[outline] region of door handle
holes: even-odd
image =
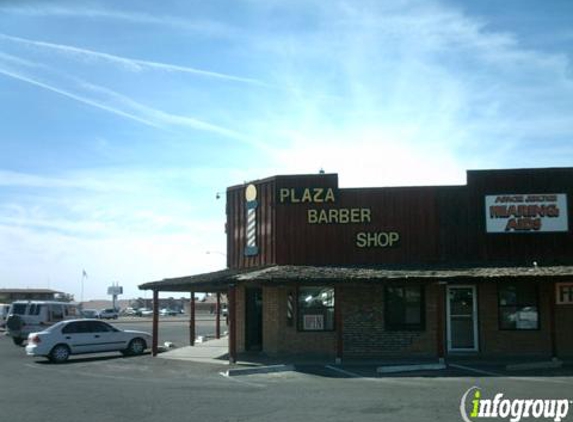
[[[96,335],[93,337],[97,338],[100,338],[100,335]]]
[[[71,336],[67,336],[65,337],[67,340],[71,340]]]

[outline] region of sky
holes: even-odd
[[[465,184],[467,169],[482,169],[572,166],[573,162],[573,3],[569,0],[400,0],[390,1],[346,0],[137,0],[0,0],[0,288],[48,288],[72,294],[79,300],[107,298],[107,286],[117,283],[125,288],[122,298],[151,297],[136,286],[146,282],[225,268],[225,202],[215,197],[229,186],[274,175],[325,172],[338,173],[341,187]]]

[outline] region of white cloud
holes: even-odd
[[[77,7],[69,7],[54,5],[39,4],[35,5],[25,4],[16,6],[0,6],[0,10],[9,14],[43,18],[48,17],[57,17],[90,20],[116,21],[120,23],[128,23],[140,25],[152,25],[164,27],[172,27],[181,30],[190,31],[208,37],[223,37],[227,38],[236,36],[236,32],[230,26],[219,23],[215,21],[191,19],[167,15],[158,15],[154,14],[130,11],[124,11],[107,7],[103,8],[89,7],[82,3]]]
[[[0,210],[0,251],[0,279],[22,285],[51,278],[53,287],[78,294],[82,268],[90,275],[85,296],[101,298],[110,282],[118,281],[128,287],[126,296],[142,295],[134,287],[146,281],[222,268],[224,261],[219,254],[205,255],[206,250],[224,251],[224,202],[214,203],[214,195],[229,186],[275,174],[296,173],[339,172],[341,187],[464,184],[466,169],[571,164],[573,89],[570,60],[565,55],[524,48],[516,33],[490,31],[486,21],[432,1],[381,2],[377,1],[256,1],[247,2],[258,20],[244,29],[239,40],[226,40],[235,54],[222,57],[221,68],[235,69],[239,59],[247,62],[261,80],[270,82],[264,89],[252,89],[260,80],[224,73],[213,73],[167,63],[126,58],[93,50],[17,37],[3,37],[27,54],[45,50],[67,59],[65,73],[35,66],[42,63],[1,52],[5,75],[141,123],[169,131],[191,129],[240,141],[247,149],[210,149],[208,154],[200,155],[207,142],[184,145],[173,160],[179,167],[146,169],[94,168],[48,176],[0,171],[0,187],[17,187],[19,194],[4,198]],[[168,24],[164,17],[125,12],[40,6],[18,9],[32,16],[63,16],[158,25]],[[199,78],[185,78],[185,85],[175,80],[173,72],[206,76],[211,82],[228,79],[233,90],[218,91],[219,84],[196,83]],[[134,78],[132,96],[109,88],[117,75],[124,71]],[[150,69],[161,70],[163,93],[148,92]],[[110,133],[101,133],[98,143],[103,149],[121,140]],[[187,116],[178,95],[197,102],[197,107]],[[91,72],[84,80],[72,76],[78,68]],[[189,170],[186,166],[201,160],[205,160],[205,168]],[[233,168],[219,168],[219,158]],[[104,64],[92,73],[92,63]],[[19,268],[16,281],[10,268]]]
[[[465,184],[465,170],[457,161],[454,153],[438,143],[434,145],[417,143],[416,138],[422,134],[417,130],[396,130],[380,128],[353,128],[356,129],[337,133],[319,134],[315,133],[310,135],[310,139],[302,136],[284,150],[277,150],[275,160],[283,167],[294,173],[316,173],[322,168],[327,172],[338,173],[341,187],[364,187],[457,184]]]
[[[219,255],[206,255],[207,251],[225,251],[224,216],[224,203],[215,201],[213,184],[218,182],[206,178],[204,169],[137,169],[105,168],[63,173],[56,177],[8,173],[12,179],[3,186],[19,187],[19,193],[6,198],[0,208],[0,287],[48,287],[72,293],[79,299],[81,272],[84,268],[89,275],[83,295],[87,298],[104,298],[107,286],[116,281],[125,287],[125,297],[143,296],[136,286],[149,281],[225,268],[225,258]],[[173,182],[180,182],[182,191],[190,183],[194,183],[195,195],[187,197],[173,187]],[[206,192],[204,198],[197,194],[197,189],[203,187]],[[107,184],[111,189],[100,189]],[[122,188],[113,189],[114,184]]]
[[[27,188],[73,188],[92,191],[108,192],[111,191],[125,191],[129,189],[125,186],[117,183],[111,184],[107,181],[101,181],[97,180],[92,177],[84,177],[78,178],[45,176],[34,174],[10,171],[0,169],[0,186]]]
[[[49,282],[51,288],[74,294],[77,301],[80,299],[82,269],[86,270],[88,277],[84,284],[84,298],[106,298],[106,288],[115,281],[124,287],[124,297],[129,298],[143,296],[144,292],[138,290],[137,286],[145,282],[221,269],[225,267],[225,257],[205,254],[209,250],[224,250],[224,239],[222,235],[216,236],[213,227],[207,226],[202,230],[170,235],[125,235],[95,239],[76,238],[60,234],[46,233],[20,228],[8,227],[0,224],[0,239],[10,240],[10,248],[0,245],[5,252],[0,257],[0,285],[7,287],[19,286],[26,287],[47,287]],[[19,268],[17,273],[12,269]]]
[[[297,33],[277,29],[275,36],[261,36],[257,47],[271,57],[276,85],[291,86],[290,95],[274,109],[270,108],[262,118],[268,125],[253,126],[253,131],[282,141],[275,155],[284,170],[316,172],[322,165],[329,171],[339,171],[344,181],[358,176],[361,185],[464,183],[463,169],[472,168],[515,166],[520,159],[532,163],[523,144],[536,141],[556,149],[573,134],[573,125],[569,116],[573,103],[573,85],[569,70],[571,66],[567,56],[524,48],[515,34],[490,31],[485,20],[479,20],[434,2],[409,1],[397,7],[377,2],[332,2],[327,5],[314,2],[314,13],[307,14],[308,27]],[[269,28],[285,28],[280,19],[289,19],[289,13],[271,13]],[[541,166],[551,154],[551,148],[546,148],[537,158]],[[285,3],[278,3],[278,7],[289,9]],[[566,156],[559,160],[566,166]],[[419,174],[407,169],[419,169]]]

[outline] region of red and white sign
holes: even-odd
[[[505,194],[503,195],[489,195],[485,197],[486,229],[488,233],[525,233],[548,232],[568,232],[567,194]]]
[[[324,330],[324,316],[322,315],[304,315],[303,322],[303,329],[306,330]]]

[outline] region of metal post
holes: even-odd
[[[193,346],[195,345],[195,339],[196,335],[195,330],[195,295],[194,291],[191,292],[190,307],[190,318],[189,333],[189,337],[190,345]]]
[[[344,345],[343,338],[343,328],[342,305],[342,299],[341,290],[342,290],[339,286],[335,286],[335,304],[334,302],[335,309],[336,338],[337,340],[336,361],[337,365],[342,363]]]
[[[553,360],[557,360],[557,351],[556,328],[556,287],[554,282],[549,284],[546,290],[550,291],[549,292],[549,324],[551,347],[551,356]]]
[[[216,339],[220,339],[220,317],[221,309],[220,304],[221,294],[219,291],[216,295]]]
[[[445,350],[444,335],[445,327],[444,320],[445,308],[444,304],[446,292],[445,291],[445,282],[437,282],[436,315],[436,343],[438,358],[440,363],[444,363],[445,357]]]
[[[236,336],[236,286],[230,284],[228,294],[228,309],[229,331],[229,363],[236,363],[237,359]]]
[[[152,356],[157,356],[158,352],[158,310],[159,306],[158,291],[153,289],[153,297],[152,302],[153,302],[152,325]]]

